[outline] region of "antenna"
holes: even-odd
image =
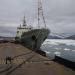
[[[46,24],[43,12],[42,4],[42,0],[38,0],[38,28],[40,28],[40,21],[42,17],[42,19],[45,27],[46,29]]]

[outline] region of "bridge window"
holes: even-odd
[[[16,32],[19,33],[19,31]]]

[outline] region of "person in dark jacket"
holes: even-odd
[[[9,61],[10,65],[11,64],[13,59],[12,58],[8,56],[8,58],[7,56],[5,60],[6,62],[7,65]]]

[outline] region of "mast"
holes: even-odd
[[[46,28],[46,24],[45,19],[43,12],[42,1],[43,0],[38,0],[38,28],[40,28],[40,20],[42,19],[45,29]]]
[[[23,22],[23,26],[27,26],[25,18],[25,17],[24,15]]]

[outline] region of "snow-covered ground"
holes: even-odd
[[[63,39],[46,39],[42,45],[41,48],[41,50],[45,51],[47,56],[48,56],[48,57],[53,59],[55,56],[56,55],[69,60],[75,62],[75,40]]]

